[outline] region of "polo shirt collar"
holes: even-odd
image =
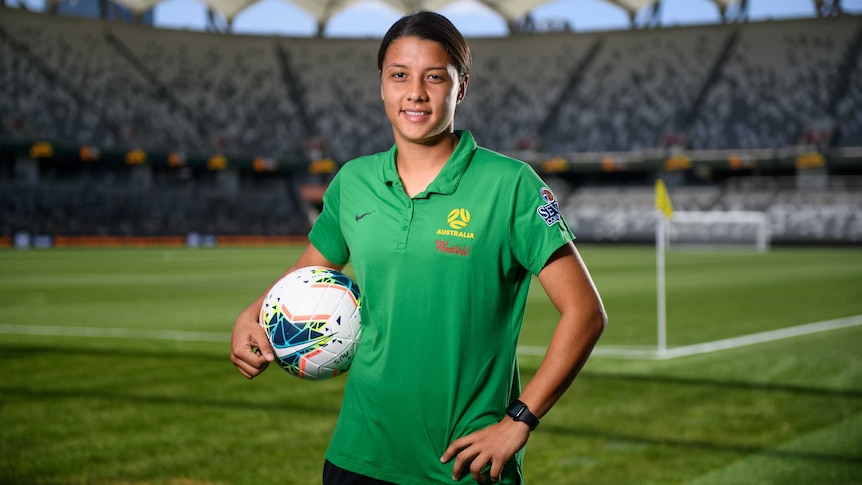
[[[429,185],[424,193],[426,195],[431,193],[450,194],[454,193],[476,150],[477,144],[471,132],[464,130],[454,130],[460,140],[450,158],[433,181]],[[395,164],[397,149],[394,144],[388,154],[383,172],[384,180],[387,184],[402,186]]]

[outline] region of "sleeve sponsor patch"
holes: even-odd
[[[536,210],[538,214],[545,222],[549,227],[561,221],[561,218],[559,206],[558,202],[552,192],[546,187],[542,187],[540,190],[540,194],[545,204],[539,206]]]

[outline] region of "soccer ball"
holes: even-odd
[[[336,270],[317,266],[309,266],[293,271],[278,281],[267,294],[261,307],[259,323],[263,326],[274,349],[275,359],[279,366],[292,375],[309,380],[327,379],[348,372],[360,340],[361,330],[360,308],[361,300],[359,287],[350,277]]]

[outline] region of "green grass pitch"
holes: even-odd
[[[228,360],[228,335],[236,314],[296,258],[298,247],[263,248],[71,250],[0,250],[0,484],[168,484],[175,485],[270,483],[307,485],[320,482],[323,457],[340,404],[345,378],[303,383],[274,367],[253,382],[243,379]],[[528,444],[525,467],[528,484],[862,484],[862,325],[726,350],[666,360],[621,359],[594,355],[569,392],[546,417]],[[862,314],[862,251],[858,248],[774,248],[767,254],[668,253],[667,261],[668,345],[676,347]],[[655,248],[587,245],[580,248],[607,307],[610,322],[599,346],[654,346],[656,313]],[[555,321],[554,311],[538,286],[534,284],[521,341],[524,346],[545,346]],[[539,356],[521,355],[521,371],[528,380],[541,362]]]

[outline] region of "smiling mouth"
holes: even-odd
[[[403,113],[408,116],[426,116],[430,113],[424,111],[403,110],[402,111]]]

